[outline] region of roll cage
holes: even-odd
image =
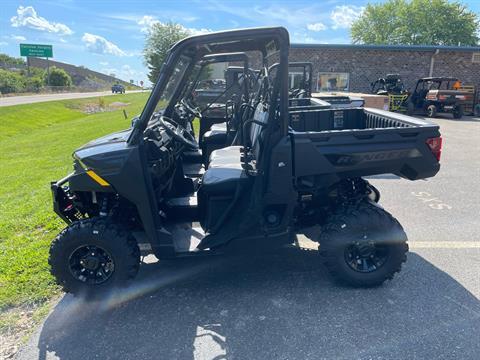
[[[313,68],[312,63],[308,62],[290,62],[288,68],[289,66],[289,73],[293,72],[298,68],[302,74],[302,78],[300,86],[297,89],[293,88],[288,89],[294,94],[291,95],[295,96],[299,94],[295,94],[303,91],[305,92],[304,97],[311,97],[312,82],[312,78]]]
[[[247,74],[249,70],[249,59],[247,55],[243,52],[238,52],[234,53],[217,54],[207,55],[197,64],[200,68],[198,72],[193,80],[189,85],[185,87],[182,97],[190,97],[200,81],[201,76],[203,73],[204,69],[210,65],[217,63],[224,63],[237,62],[242,63],[243,66],[239,68],[245,74]],[[246,95],[248,101],[248,84],[244,82],[243,87],[244,95]],[[227,80],[226,88],[222,95],[226,93],[228,90],[229,85]]]
[[[132,144],[138,144],[142,139],[142,135],[150,120],[171,76],[174,72],[175,66],[180,59],[189,59],[190,62],[167,105],[164,112],[167,116],[171,115],[177,102],[182,94],[189,76],[195,65],[200,59],[213,54],[217,55],[235,52],[259,51],[262,55],[264,67],[268,66],[267,59],[273,56],[279,63],[277,76],[278,80],[273,88],[273,94],[279,94],[273,98],[279,103],[275,108],[278,112],[278,124],[279,135],[285,135],[288,130],[288,68],[289,36],[287,30],[282,27],[271,27],[267,28],[247,29],[214,33],[189,37],[178,42],[171,48],[161,69],[158,80],[138,120],[135,124],[128,142]]]
[[[425,77],[427,78],[422,78],[418,80],[415,87],[414,92],[415,93],[420,90],[419,88],[421,87],[421,90],[434,90],[441,89],[442,85],[442,84],[446,83],[446,90],[451,89],[451,84],[455,83],[458,79],[454,77]],[[433,86],[434,84],[438,84],[437,85],[434,89]]]

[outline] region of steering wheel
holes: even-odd
[[[182,126],[172,119],[168,117],[164,116],[160,116],[159,119],[160,124],[163,126],[168,135],[172,136],[176,140],[188,147],[196,151],[199,147],[198,144],[193,135]]]
[[[187,100],[183,99],[182,98],[181,103],[192,115],[193,115],[201,119],[202,117],[202,113],[196,108],[195,108],[188,103]]]

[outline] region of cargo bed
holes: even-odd
[[[340,109],[294,111],[290,113],[291,133],[294,145],[294,162],[295,176],[300,188],[313,183],[327,186],[344,178],[391,173],[412,180],[431,177],[439,171],[440,165],[438,160],[441,144],[439,126],[428,121],[400,114],[369,108]]]

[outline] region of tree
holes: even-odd
[[[472,46],[477,44],[479,40],[477,31],[480,29],[478,16],[464,5],[456,1],[451,3],[446,0],[390,0],[381,4],[368,4],[365,10],[351,26],[351,38],[354,43],[377,44],[437,45],[456,45]]]
[[[183,26],[179,24],[168,22],[170,23],[156,23],[151,26],[147,33],[145,45],[143,52],[144,60],[149,69],[149,79],[152,83],[156,83],[162,65],[165,60],[168,50],[177,42],[190,35],[188,31]]]
[[[55,67],[51,67],[50,70],[50,75],[49,84],[52,86],[71,86],[72,84],[72,80],[70,76],[64,69]],[[48,72],[45,69],[45,83],[47,83]]]
[[[25,66],[25,62],[22,58],[18,58],[12,57],[6,54],[0,53],[0,66],[5,66],[3,67],[9,68],[7,67]]]

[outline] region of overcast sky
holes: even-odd
[[[54,60],[83,66],[106,73],[113,73],[125,80],[146,81],[146,70],[141,54],[147,29],[152,23],[173,21],[181,24],[193,33],[200,33],[227,29],[260,26],[279,25],[285,26],[289,30],[292,42],[301,43],[350,43],[349,28],[352,22],[361,12],[367,1],[250,1],[226,1],[210,0],[188,1],[138,1],[82,0],[20,1],[3,0],[0,13],[0,52],[19,57],[19,43],[53,44]],[[472,10],[480,13],[480,0],[472,0],[466,2]]]

